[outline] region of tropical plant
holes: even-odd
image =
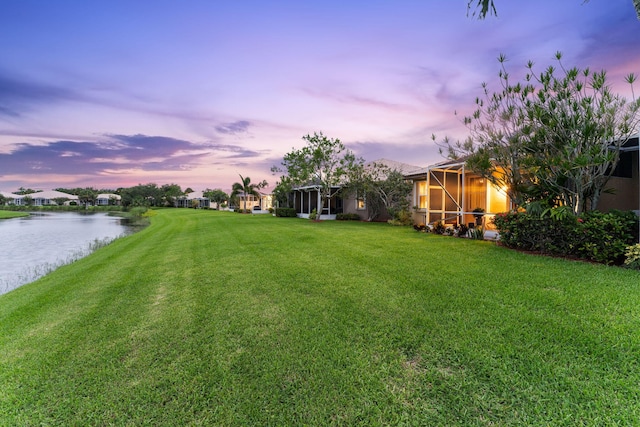
[[[268,184],[266,180],[256,184],[252,183],[250,177],[246,177],[246,178],[239,174],[241,181],[237,182],[232,185],[232,192],[230,197],[233,199],[241,195],[243,196],[243,212],[247,213],[247,200],[250,195],[260,199],[260,194],[259,190],[267,186]]]

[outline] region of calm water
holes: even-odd
[[[71,262],[89,254],[97,246],[103,245],[117,238],[131,233],[134,229],[127,225],[125,220],[102,213],[84,214],[65,212],[55,213],[34,213],[29,217],[0,220],[0,294],[5,293],[19,286],[33,281],[60,266]]]

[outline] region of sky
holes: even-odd
[[[150,183],[178,185],[198,190],[219,188],[227,192],[240,175],[274,185],[279,178],[270,169],[280,164],[285,154],[306,144],[302,136],[319,132],[339,140],[366,162],[384,158],[423,167],[444,160],[432,138],[465,139],[467,132],[458,115],[471,114],[483,82],[499,91],[497,56],[505,53],[510,74],[522,77],[530,59],[539,73],[555,63],[555,52],[562,51],[564,66],[606,70],[611,87],[626,98],[634,96],[623,77],[632,72],[640,76],[640,24],[631,0],[537,0],[523,1],[495,0],[498,16],[479,20],[467,14],[467,0],[233,0],[0,0],[0,190],[90,187],[112,189]]]

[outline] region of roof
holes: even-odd
[[[369,167],[375,164],[381,164],[392,170],[395,170],[403,174],[407,174],[420,169],[420,167],[413,165],[397,161],[396,161],[383,158],[369,162],[364,166]]]

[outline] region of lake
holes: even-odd
[[[128,225],[126,219],[102,213],[83,214],[72,212],[63,212],[47,213],[35,212],[28,217],[0,220],[0,242],[2,246],[0,253],[0,295],[23,285],[33,281],[59,267],[74,261],[87,255],[97,248],[105,245],[119,237],[132,233],[135,228]]]

